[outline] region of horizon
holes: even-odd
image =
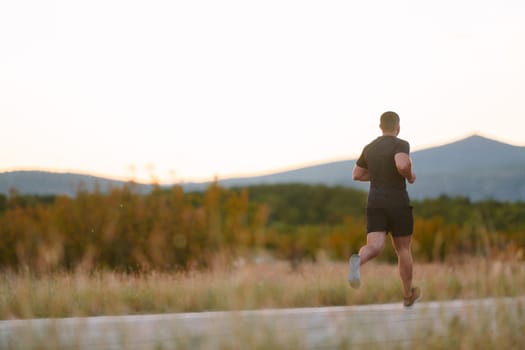
[[[157,183],[160,185],[164,185],[196,183],[204,183],[211,182],[215,180],[224,180],[238,178],[246,178],[270,175],[309,167],[338,162],[351,161],[355,161],[358,156],[339,159],[326,159],[303,164],[296,164],[280,169],[263,170],[255,173],[247,174],[234,174],[221,177],[213,175],[208,178],[198,179],[190,179],[186,181],[159,181],[160,179],[153,174],[151,178],[144,180],[129,178],[123,178],[115,177],[110,174],[99,174],[91,172],[87,170],[63,169],[40,169],[31,167],[14,169],[0,169],[0,173],[23,172],[43,172],[57,174],[69,174],[91,176],[109,180],[127,182],[131,181],[141,184],[146,184]],[[525,145],[517,145],[483,135],[474,133],[460,138],[441,143],[431,146],[425,146],[412,150],[411,153],[415,153],[421,151],[448,145],[475,137],[478,137],[516,147],[525,147]]]
[[[0,140],[0,169],[38,168],[70,170],[148,181],[155,176],[161,183],[244,176],[358,156],[363,146],[379,134],[379,115],[391,109],[401,117],[401,138],[409,141],[414,151],[476,134],[522,146],[525,121],[521,114],[525,76],[525,3],[516,0],[479,2],[474,0],[425,3],[409,0],[393,3],[387,0],[352,2],[341,0],[325,3],[296,0],[271,0],[259,3],[236,0],[191,2],[160,0],[146,3],[121,0],[94,0],[89,2],[26,0],[0,3],[0,112],[4,136]]]

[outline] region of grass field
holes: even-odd
[[[7,319],[165,313],[213,310],[232,310],[349,305],[401,302],[401,287],[396,265],[371,262],[362,268],[362,287],[357,290],[350,289],[346,282],[347,267],[345,263],[328,262],[313,264],[303,264],[295,271],[286,262],[270,262],[259,264],[240,264],[231,268],[217,261],[214,271],[127,274],[108,271],[41,274],[4,272],[0,274],[0,319]],[[415,264],[414,282],[423,288],[424,301],[525,295],[525,263],[515,261],[505,262],[474,259],[462,264]],[[511,316],[505,308],[496,315],[476,315],[463,321],[453,320],[443,332],[421,334],[408,344],[387,344],[389,349],[501,349],[520,349],[525,340],[525,314],[519,310]],[[229,349],[304,349],[305,334],[279,332],[261,329],[249,324],[239,325],[232,324],[236,336],[217,343],[213,337],[203,337],[195,344],[195,339],[181,340],[172,345],[179,349],[212,348]],[[80,345],[62,340],[55,330],[44,334],[28,333],[21,337],[0,338],[2,346],[8,349],[85,349]],[[337,349],[355,349],[343,326],[336,334]],[[384,349],[386,344],[368,344],[370,349]],[[123,337],[121,349],[128,349],[130,345]],[[166,349],[156,344],[152,349]]]
[[[346,279],[347,267],[345,263],[328,262],[313,264],[302,264],[298,270],[292,270],[286,262],[270,262],[259,264],[242,264],[236,267],[226,267],[218,262],[214,271],[198,271],[165,273],[153,272],[138,274],[128,274],[105,271],[89,273],[56,273],[38,276],[27,273],[15,273],[5,272],[0,275],[0,319],[8,319],[161,313],[272,308],[308,307],[401,302],[402,295],[397,266],[373,262],[364,266],[362,270],[362,286],[357,291],[349,288]],[[461,264],[415,264],[413,284],[421,286],[425,301],[525,295],[525,264],[521,262],[492,262],[485,260],[472,260]]]

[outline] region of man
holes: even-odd
[[[406,180],[411,184],[415,183],[416,177],[412,170],[412,164],[409,155],[410,147],[408,142],[397,137],[400,131],[400,118],[395,112],[387,111],[380,116],[380,127],[382,131],[382,136],[378,137],[364,148],[353,170],[352,179],[358,181],[370,181],[370,187],[366,211],[367,225],[367,243],[359,250],[358,254],[353,254],[350,259],[350,272],[348,278],[350,285],[354,288],[360,287],[360,266],[379,255],[383,249],[387,233],[391,232],[393,244],[398,258],[398,266],[404,292],[404,307],[411,307],[421,296],[420,288],[412,286],[412,277],[413,265],[410,245],[413,228],[413,222],[412,209],[406,189]]]

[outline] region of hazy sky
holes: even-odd
[[[152,173],[162,182],[209,179],[268,172],[317,163],[357,157],[363,145],[379,134],[378,117],[385,110],[396,110],[401,118],[401,137],[410,141],[414,150],[449,142],[476,133],[515,145],[525,145],[525,2],[520,0],[364,1],[248,0],[220,1],[40,0],[0,0],[0,170],[28,169],[87,172],[117,178],[147,180]]]

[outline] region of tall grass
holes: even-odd
[[[480,309],[475,312],[468,313],[461,318],[454,318],[449,321],[445,330],[440,332],[432,330],[425,333],[415,341],[412,342],[410,348],[415,350],[440,349],[511,349],[516,350],[523,349],[523,344],[525,344],[525,305],[521,304],[514,310],[499,303],[493,312],[485,312],[488,310]]]
[[[401,302],[401,286],[396,266],[382,263],[371,263],[362,267],[362,287],[357,290],[350,289],[346,282],[347,267],[345,263],[330,262],[311,264],[302,264],[299,270],[292,270],[289,264],[283,262],[251,263],[232,267],[218,263],[213,270],[170,273],[156,272],[129,274],[106,271],[54,273],[45,275],[3,272],[0,276],[0,319],[112,315],[203,311],[210,310],[232,310],[270,308],[307,307]],[[525,295],[525,265],[521,262],[491,262],[484,260],[472,260],[461,264],[416,264],[414,272],[414,283],[422,287],[425,300],[445,300],[459,298],[474,298]]]

